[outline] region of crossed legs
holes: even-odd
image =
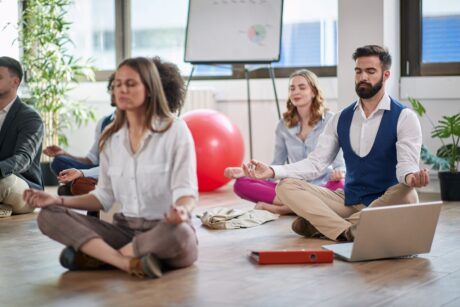
[[[336,240],[342,234],[349,230],[350,227],[358,222],[360,216],[360,212],[365,206],[360,204],[349,206],[344,206],[344,194],[342,190],[334,191],[308,183],[302,180],[289,178],[281,181],[276,188],[277,197],[295,213],[309,222],[321,233],[331,240]],[[415,189],[409,187],[403,184],[398,184],[389,188],[384,194],[369,205],[369,207],[385,206],[397,204],[415,203],[419,201]]]

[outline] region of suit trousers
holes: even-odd
[[[27,182],[21,178],[13,174],[0,180],[0,204],[11,206],[13,214],[21,214],[33,212],[34,208],[25,203],[23,199],[23,194],[26,189],[29,189]]]
[[[299,179],[286,178],[279,183],[276,189],[277,196],[282,203],[286,205],[299,216],[304,218],[308,221],[321,233],[331,240],[335,240],[346,230],[359,221],[360,214],[362,209],[367,207],[363,204],[359,204],[346,206],[344,202],[345,196],[343,190],[332,191],[326,188],[311,184]],[[418,203],[418,196],[416,190],[400,183],[388,188],[384,194],[372,202],[368,207],[374,207],[414,203]]]

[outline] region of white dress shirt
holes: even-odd
[[[100,175],[96,189],[91,192],[101,203],[105,212],[111,208],[114,202],[121,203],[121,211],[125,216],[134,217],[142,217],[148,219],[162,219],[171,206],[181,197],[186,196],[198,197],[195,150],[193,140],[190,132],[183,119],[175,118],[170,128],[163,133],[147,132],[143,137],[137,153],[132,153],[128,133],[127,123],[108,139],[100,155]],[[158,123],[154,127],[164,126],[164,122]]]
[[[11,109],[12,105],[16,99],[18,97],[15,97],[12,101],[7,104],[1,111],[0,109],[0,131],[2,127],[7,115],[8,111]]]
[[[275,145],[274,158],[271,164],[276,165],[283,165],[286,163],[293,163],[305,159],[314,150],[317,145],[318,139],[321,134],[324,130],[328,121],[331,120],[334,114],[331,112],[325,112],[322,117],[309,133],[304,141],[298,137],[302,129],[300,121],[296,126],[289,128],[287,127],[284,119],[281,119],[278,124],[275,131]],[[339,170],[345,172],[345,164],[341,150],[331,165],[328,166],[320,175],[310,182],[316,185],[322,185],[326,184],[333,170]]]
[[[324,168],[328,166],[333,160],[339,150],[339,146],[337,130],[338,122],[341,112],[339,112],[328,122],[324,131],[319,138],[317,147],[306,159],[292,164],[278,166],[274,165],[271,166],[275,174],[275,178],[282,178],[289,177],[307,180],[311,180],[319,176]],[[422,140],[422,135],[419,121],[415,113],[410,108],[406,108],[401,111],[397,125],[397,136],[396,149],[397,155],[396,176],[399,182],[405,183],[405,177],[407,174],[419,171],[419,163]],[[352,149],[358,156],[363,157],[369,153],[373,146],[379,126],[385,110],[389,110],[391,101],[389,96],[385,94],[380,101],[376,109],[366,118],[364,111],[359,100],[355,105],[355,109],[350,129],[350,141]]]
[[[88,153],[86,156],[87,160],[88,159],[93,163],[91,164],[98,165],[99,163],[99,142],[102,132],[101,130],[103,122],[106,117],[102,117],[97,123],[95,130],[95,133],[94,142]]]
[[[86,158],[90,160],[93,165],[100,165],[99,164],[99,141],[102,134],[102,125],[107,117],[105,116],[100,119],[97,123],[95,131],[95,135],[94,142],[90,150],[86,156]],[[94,166],[94,167],[87,169],[79,169],[83,174],[84,177],[89,177],[97,179],[99,178],[99,173],[100,169],[99,166]],[[114,117],[114,114],[110,115]]]

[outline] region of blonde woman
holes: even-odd
[[[114,122],[105,129],[100,140],[100,177],[96,189],[89,194],[71,197],[57,196],[34,190],[26,190],[23,198],[32,206],[42,208],[38,218],[39,229],[47,236],[67,246],[61,254],[60,260],[62,265],[70,270],[102,268],[107,264],[137,276],[155,278],[161,276],[164,268],[175,269],[190,266],[197,258],[197,239],[190,221],[190,214],[196,203],[197,195],[196,161],[193,140],[184,121],[173,116],[166,100],[157,68],[151,60],[146,58],[131,58],[123,61],[117,69],[114,82],[114,93],[117,109]],[[96,210],[109,210],[115,202],[122,204],[120,212],[115,214],[113,224],[76,213],[69,209]]]
[[[315,149],[318,139],[326,124],[333,114],[327,111],[324,105],[324,98],[318,83],[317,76],[309,70],[301,69],[291,74],[289,84],[289,97],[287,101],[287,111],[283,114],[283,118],[276,127],[275,153],[272,165],[279,165],[296,162],[304,159]],[[236,167],[230,167],[225,170],[226,177],[237,179],[234,185],[234,192],[242,198],[257,203],[256,208],[280,214],[289,214],[293,212],[282,204],[276,196],[275,190],[277,183],[272,181],[261,180],[245,177],[242,168]],[[340,152],[333,163],[318,177],[312,183],[325,186],[332,190],[343,188],[343,179],[345,168],[342,156]]]

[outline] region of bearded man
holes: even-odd
[[[420,124],[415,113],[390,96],[385,91],[385,83],[390,76],[391,56],[385,48],[375,45],[368,45],[356,49],[353,55],[355,62],[355,89],[359,99],[332,117],[319,139],[317,147],[306,159],[292,164],[272,166],[253,160],[243,167],[247,175],[254,178],[285,178],[277,185],[276,194],[280,201],[287,206],[299,216],[292,224],[292,229],[298,234],[309,237],[324,236],[332,240],[345,241],[353,241],[356,227],[362,208],[414,203],[419,202],[415,188],[428,185],[428,170],[418,168],[422,141],[422,136]],[[342,149],[346,166],[345,190],[333,191],[305,182],[312,180],[333,161],[340,148]]]

